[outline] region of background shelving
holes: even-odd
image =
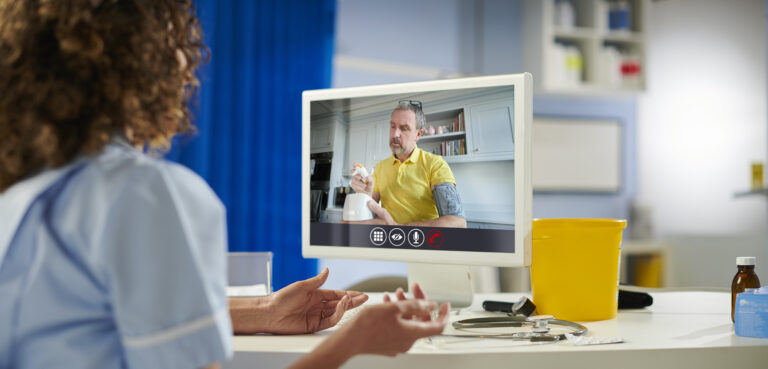
[[[422,149],[428,152],[446,157],[453,156],[462,156],[467,154],[466,145],[465,113],[463,108],[462,108],[428,114],[425,115],[426,119],[428,131],[433,133],[425,133],[419,140],[419,144]]]
[[[533,72],[537,90],[541,92],[568,92],[585,93],[625,91],[636,92],[645,89],[645,14],[648,0],[525,0],[524,33],[525,69]],[[622,15],[621,22],[615,20],[617,14]],[[611,21],[611,11],[615,21]],[[572,14],[571,18],[562,14]]]

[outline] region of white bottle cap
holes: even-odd
[[[736,260],[736,264],[739,265],[755,265],[756,263],[756,257],[737,257]]]

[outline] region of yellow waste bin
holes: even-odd
[[[626,220],[608,219],[533,219],[533,235],[531,277],[533,301],[537,308],[537,314],[552,315],[559,319],[574,321],[595,321],[615,318],[617,313],[620,248],[623,230],[626,226]]]

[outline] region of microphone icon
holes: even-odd
[[[423,232],[419,229],[411,229],[409,233],[408,234],[409,240],[408,240],[411,246],[416,247],[420,247],[423,243],[425,241]]]

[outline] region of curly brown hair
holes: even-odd
[[[0,0],[0,128],[0,192],[26,177],[46,168],[64,165],[80,154],[90,154],[100,151],[116,133],[122,134],[134,145],[149,150],[166,150],[175,134],[195,132],[187,104],[198,84],[194,71],[209,55],[202,41],[201,27],[190,0]]]

